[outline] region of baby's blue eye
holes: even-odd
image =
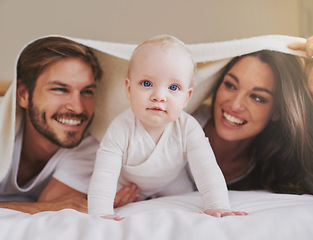
[[[145,87],[150,87],[152,85],[150,81],[145,80],[145,82],[144,80],[141,84]]]
[[[179,87],[176,85],[172,85],[168,88],[172,91],[176,91],[179,90]]]

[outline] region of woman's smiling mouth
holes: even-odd
[[[223,111],[223,115],[224,119],[226,119],[229,123],[237,125],[242,125],[248,122],[246,120],[242,120],[228,114]]]

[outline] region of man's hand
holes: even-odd
[[[48,184],[39,197],[37,202],[10,202],[0,203],[0,208],[6,208],[15,210],[27,213],[33,214],[44,211],[58,211],[64,209],[71,208],[69,209],[74,209],[81,212],[87,213],[87,199],[86,194],[80,192],[73,189],[59,181],[53,178]]]
[[[139,190],[136,184],[131,184],[125,187],[124,187],[118,191],[115,197],[114,206],[114,208],[121,207],[129,203],[136,202],[140,200],[140,197],[138,196]]]
[[[75,193],[74,191],[73,193],[69,193],[55,199],[51,200],[35,202],[8,202],[0,203],[0,208],[5,208],[20,211],[26,213],[34,214],[39,212],[46,211],[58,211],[64,209],[74,209],[81,212],[87,213],[87,202],[86,195],[79,192]]]
[[[87,195],[76,190],[71,188],[63,183],[53,178],[52,178],[48,184],[39,197],[37,202],[4,202],[0,203],[0,208],[5,208],[19,211],[27,213],[33,214],[44,211],[58,211],[64,209],[73,209],[84,213],[88,213],[87,204]],[[114,207],[120,207],[133,202],[139,201],[138,193],[139,191],[135,184],[130,184],[130,185],[119,190],[116,196],[115,200]]]

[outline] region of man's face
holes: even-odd
[[[32,97],[28,101],[27,111],[29,119],[37,133],[39,137],[44,137],[54,144],[61,147],[70,148],[77,146],[82,139],[83,135],[90,123],[94,114],[95,96],[95,82],[92,70],[89,65],[79,58],[66,58],[48,66],[38,78]]]

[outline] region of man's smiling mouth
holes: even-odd
[[[76,126],[80,125],[83,121],[83,120],[72,119],[62,118],[57,118],[56,121],[63,124],[72,126]]]
[[[226,120],[232,124],[238,125],[242,125],[246,123],[247,123],[247,121],[239,119],[226,113],[223,110],[223,116]]]

